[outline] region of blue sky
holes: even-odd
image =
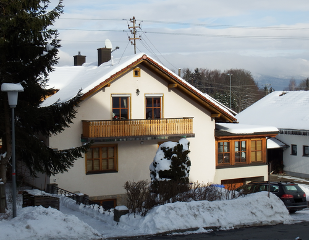
[[[145,52],[160,61],[167,67],[173,70],[186,67],[193,68],[199,67],[204,68],[226,70],[232,68],[239,68],[251,71],[253,75],[266,75],[289,78],[305,78],[309,76],[309,1],[303,0],[261,0],[257,1],[235,0],[211,0],[146,0],[142,1],[68,0],[64,0],[64,13],[54,26],[59,29],[62,46],[60,56],[60,65],[72,65],[73,57],[78,51],[87,56],[87,62],[93,62],[97,60],[96,56],[97,48],[104,47],[104,39],[110,39],[114,47],[119,45],[120,49],[113,53],[114,58],[133,54],[133,48],[128,41],[128,24],[132,25],[129,21],[134,15],[138,23],[142,23],[138,35],[142,35],[142,40],[137,41],[138,52]]]

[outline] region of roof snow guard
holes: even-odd
[[[309,136],[309,130],[305,130],[289,129],[279,129],[279,133],[281,134],[290,135],[296,135]]]

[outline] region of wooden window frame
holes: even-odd
[[[112,94],[111,101],[112,116],[112,120],[120,120],[122,119],[121,114],[121,110],[122,110],[126,109],[127,111],[128,116],[127,119],[130,119],[131,111],[130,105],[131,107],[131,96],[127,94]],[[121,107],[121,98],[127,98],[127,107]],[[117,108],[114,107],[114,99],[117,99],[115,98],[119,98],[119,107]],[[115,109],[119,110],[120,114],[120,118],[115,116],[114,115],[114,109]]]
[[[159,119],[163,118],[163,110],[162,112],[163,106],[162,106],[163,104],[163,97],[158,95],[152,95],[154,96],[148,95],[146,95],[145,98],[145,119]],[[152,116],[154,116],[154,113],[155,109],[159,109],[160,113],[160,117],[158,118],[153,118],[153,117],[151,118],[147,117],[147,111],[148,109],[152,109],[151,112],[152,112]],[[154,104],[153,99],[157,99],[156,98],[160,99],[160,105],[159,107],[155,107]],[[147,99],[152,99],[152,105],[151,107],[147,107]]]
[[[233,154],[231,141],[218,141],[216,145],[217,147],[217,164],[220,165],[231,165],[232,158],[232,154]],[[221,154],[224,156],[225,154],[229,154],[229,162],[227,162],[219,163],[219,154]],[[225,145],[224,143],[228,143],[229,145],[229,151],[227,152],[224,151],[224,145]],[[223,152],[221,152],[219,153],[219,143],[223,143],[223,148]]]
[[[98,170],[88,170],[88,161],[92,161],[92,167],[93,169],[94,160],[95,160],[93,156],[92,159],[88,159],[87,154],[86,152],[85,157],[85,163],[86,175],[91,174],[107,173],[118,172],[118,145],[116,144],[107,144],[105,145],[98,145],[92,146],[89,148],[93,150],[95,148],[99,148],[99,158],[96,159],[100,161],[99,163],[100,169]],[[113,167],[113,169],[102,169],[102,154],[101,149],[105,147],[110,148],[114,148]],[[107,157],[107,159],[111,159],[111,157]],[[107,164],[108,166],[108,163]]]
[[[234,151],[234,163],[237,164],[246,164],[248,160],[248,144],[247,140],[239,139],[238,140],[234,140],[233,143],[234,147],[233,145]],[[240,153],[240,155],[243,153],[245,153],[246,157],[244,162],[238,161],[240,162],[236,161],[236,154],[239,153]],[[236,151],[235,147],[235,143],[238,142],[240,143],[240,151]],[[241,143],[244,142],[245,142],[245,150],[243,151],[241,147]]]
[[[141,69],[137,67],[138,68],[134,68],[133,71],[133,77],[140,77],[141,75]]]
[[[251,139],[250,148],[250,162],[253,163],[264,162],[263,153],[263,143],[262,139]],[[255,148],[254,151],[252,148],[254,144],[253,143],[253,142],[257,143],[257,141],[261,141],[261,150]],[[255,153],[255,157],[257,160],[258,152],[262,153],[261,154],[261,160],[259,160],[253,161],[252,156],[253,153]],[[257,147],[257,144],[255,144],[255,147]]]
[[[297,156],[297,145],[295,144],[291,144],[291,155],[296,156]],[[296,147],[296,151],[294,152],[293,146],[294,147]]]
[[[236,139],[232,138],[228,139],[223,138],[221,139],[216,140],[216,166],[231,166],[244,165],[257,164],[261,164],[266,163],[266,138],[238,138]],[[220,142],[230,142],[230,163],[220,163],[218,162],[219,158],[218,159],[219,154],[218,149],[218,143]],[[262,142],[262,154],[261,152],[262,157],[262,161],[251,161],[251,144],[252,140],[256,141],[257,140],[261,140]],[[235,142],[240,142],[245,140],[246,144],[246,162],[236,162],[235,159],[235,155],[237,151],[235,151]]]

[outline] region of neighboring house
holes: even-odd
[[[202,183],[214,182],[219,184],[235,179],[248,179],[257,177],[267,180],[268,172],[265,158],[261,159],[262,165],[252,165],[250,161],[234,168],[233,163],[225,169],[216,166],[216,145],[215,126],[216,122],[231,123],[236,122],[233,112],[209,96],[205,95],[178,76],[147,55],[139,54],[129,57],[124,57],[119,60],[110,60],[111,49],[103,48],[98,50],[99,63],[95,65],[83,63],[86,56],[75,55],[75,64],[83,66],[58,67],[50,75],[49,86],[60,90],[43,102],[42,107],[50,105],[57,101],[65,101],[72,98],[81,88],[83,96],[76,117],[71,125],[60,134],[48,138],[49,147],[59,150],[73,148],[86,142],[93,141],[93,145],[84,158],[77,159],[73,167],[67,172],[50,177],[42,176],[31,183],[37,187],[45,189],[46,183],[57,183],[59,187],[72,192],[79,192],[89,195],[92,200],[103,201],[112,201],[116,204],[124,204],[124,185],[126,181],[136,181],[150,179],[149,166],[152,162],[160,143],[167,141],[176,141],[186,137],[190,142],[190,157],[192,164],[190,172],[190,181]],[[246,167],[241,170],[242,165]]]
[[[217,123],[215,135],[216,141],[216,173],[214,182],[219,182],[229,188],[233,189],[242,185],[250,181],[258,181],[269,180],[264,174],[268,172],[268,166],[266,146],[267,138],[274,137],[279,133],[277,127],[260,126],[229,123]]]
[[[271,162],[273,158],[279,158],[282,154],[284,171],[288,174],[293,176],[309,178],[309,111],[307,110],[309,106],[309,91],[290,91],[284,92],[280,91],[276,91],[269,94],[236,116],[239,122],[245,124],[247,123],[261,125],[268,125],[277,127],[279,129],[279,133],[276,138],[280,140],[279,145],[281,145],[281,151],[279,151],[275,154],[270,154],[269,159]]]

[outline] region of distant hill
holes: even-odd
[[[266,84],[267,85],[271,86],[274,90],[279,91],[281,91],[287,88],[288,88],[290,80],[293,78],[296,82],[296,84],[299,84],[300,81],[304,79],[305,78],[300,77],[278,77],[263,75],[256,74],[252,74],[254,78],[254,79],[258,84],[259,88],[263,88]]]

